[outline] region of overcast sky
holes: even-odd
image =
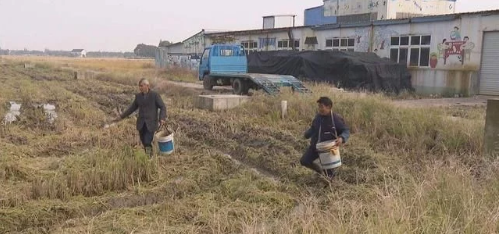
[[[190,36],[204,28],[208,30],[237,30],[262,28],[262,16],[278,14],[297,14],[296,25],[302,25],[304,9],[321,5],[323,0],[254,0],[248,1],[232,0],[83,0],[0,0],[0,47],[6,49],[17,49],[42,50],[46,48],[53,50],[70,50],[74,48],[84,48],[90,51],[132,51],[138,43],[157,45],[160,39],[178,42]],[[486,10],[499,8],[499,0],[458,0],[456,4],[457,12]]]

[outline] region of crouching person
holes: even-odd
[[[304,138],[309,139],[310,137],[310,144],[300,160],[301,165],[302,165],[321,174],[323,173],[322,166],[314,162],[314,161],[319,158],[319,154],[316,148],[316,144],[319,143],[317,138],[320,138],[320,142],[335,140],[336,145],[340,147],[344,143],[346,143],[350,135],[349,129],[345,124],[341,116],[333,112],[332,107],[333,107],[333,103],[331,99],[327,97],[321,97],[317,100],[318,108],[318,112],[313,120],[309,129],[304,134]],[[328,178],[332,180],[335,174],[334,169],[329,169],[325,171]]]

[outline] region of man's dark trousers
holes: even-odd
[[[154,132],[149,131],[146,124],[145,123],[139,132],[140,138],[140,139],[142,143],[145,148],[152,148],[152,143],[154,135]]]
[[[315,163],[314,164],[314,160],[318,159],[319,155],[315,148],[314,148],[310,146],[304,154],[300,160],[301,165],[302,165],[315,171],[321,174],[323,173],[323,170],[321,166]],[[330,177],[334,176],[334,169],[328,169],[326,170],[326,174],[329,178]]]

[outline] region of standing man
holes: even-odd
[[[313,161],[320,157],[316,149],[316,145],[318,143],[318,137],[320,134],[321,142],[335,140],[337,145],[340,146],[347,141],[350,135],[349,129],[345,124],[343,119],[337,114],[332,112],[333,101],[327,97],[321,97],[317,100],[318,106],[318,113],[315,117],[309,129],[304,133],[304,137],[307,139],[311,138],[309,147],[308,148],[300,160],[300,164],[321,174],[323,170],[321,166]],[[329,169],[325,171],[329,178],[333,180],[334,174],[334,169]]]
[[[166,107],[161,97],[157,92],[150,90],[150,84],[148,80],[143,77],[139,82],[139,87],[140,93],[136,94],[133,102],[127,110],[123,113],[114,121],[118,121],[127,117],[139,108],[139,113],[136,124],[137,130],[139,131],[140,139],[143,145],[145,151],[151,159],[152,155],[152,143],[155,131],[158,129],[158,122],[162,125],[165,123],[166,117]],[[158,121],[158,109],[160,109],[160,116]]]

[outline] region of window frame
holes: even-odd
[[[430,57],[431,50],[430,52],[432,41],[432,35],[428,34],[421,34],[415,35],[402,35],[391,37],[390,42],[391,42],[389,56],[391,61],[399,63],[402,63],[401,50],[406,50],[405,62],[407,67],[412,67],[427,68],[431,66],[429,61]],[[427,49],[428,53],[427,63],[422,63],[423,55],[422,49]],[[416,52],[413,51],[418,51],[418,58],[413,59],[412,54]],[[393,51],[397,49],[397,57],[393,59]],[[424,37],[429,38],[426,41],[426,45],[422,43]],[[403,37],[407,44],[401,43]],[[397,44],[392,44],[395,43],[395,38],[398,38]],[[418,44],[417,41],[415,38],[418,38]],[[413,61],[416,60],[416,63]]]
[[[354,38],[346,37],[331,37],[325,39],[325,47],[327,50],[338,51],[345,51],[354,52],[355,50],[355,40]]]

